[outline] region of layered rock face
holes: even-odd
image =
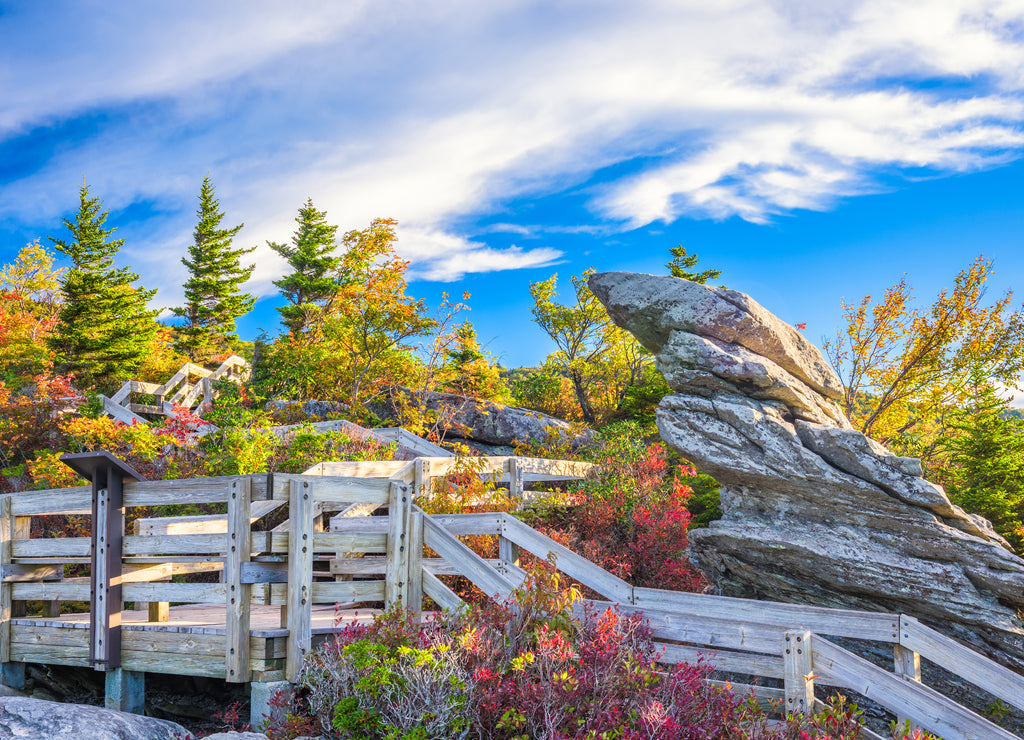
[[[908,613],[962,639],[1019,671],[1024,671],[1024,563],[984,519],[953,506],[942,488],[923,479],[919,460],[899,457],[852,428],[837,403],[842,387],[816,346],[743,293],[672,278],[630,273],[602,273],[590,277],[590,286],[617,324],[632,332],[656,357],[657,366],[677,395],[665,397],[656,413],[662,439],[721,483],[723,519],[690,534],[691,557],[723,594],[831,606]]]

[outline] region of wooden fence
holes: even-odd
[[[1015,707],[1024,710],[1024,678],[905,615],[818,608],[634,587],[503,512],[428,516],[414,501],[430,492],[432,479],[459,468],[458,459],[437,457],[393,462],[322,463],[299,475],[278,474],[151,482],[124,481],[121,506],[103,505],[104,494],[89,487],[19,493],[0,497],[0,663],[51,663],[206,676],[256,684],[296,678],[303,656],[324,631],[313,626],[316,608],[369,603],[401,604],[416,613],[427,598],[442,608],[461,608],[462,602],[444,579],[463,575],[488,595],[503,600],[524,581],[520,552],[555,561],[557,569],[600,596],[586,602],[595,609],[616,604],[622,613],[642,612],[649,621],[665,662],[695,661],[702,656],[722,671],[781,681],[782,688],[733,683],[736,690],[783,701],[788,712],[819,708],[818,687],[831,686],[854,690],[914,724],[950,740],[1015,738],[1011,733],[921,683],[920,659],[931,661]],[[577,479],[590,471],[585,463],[510,457],[479,458],[480,472],[502,480],[517,498],[531,480]],[[223,504],[227,513],[200,517],[158,517],[137,520],[131,534],[123,529],[124,508],[186,503]],[[31,517],[57,514],[91,516],[91,536],[50,539],[31,538]],[[892,645],[893,671],[885,670],[834,644],[830,636]],[[167,603],[204,605],[223,614],[223,626],[198,628],[176,621]],[[458,538],[468,535],[497,536],[498,558],[484,560]],[[222,573],[218,583],[173,583],[172,576],[213,570]],[[145,621],[121,624],[121,602],[146,604]],[[274,607],[280,623],[258,629],[252,625],[252,611]],[[91,602],[88,616],[61,615],[60,601]],[[287,506],[287,520],[275,529],[260,528],[265,516]],[[21,605],[28,600],[45,602],[46,615],[28,620]],[[97,608],[100,594],[111,594],[111,609]],[[71,567],[90,570],[90,576],[68,576]],[[109,555],[104,572],[98,558],[104,547]],[[105,526],[97,527],[98,512],[105,512]],[[384,508],[387,516],[365,515]]]

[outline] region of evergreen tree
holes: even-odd
[[[939,447],[948,453],[948,460],[942,471],[942,477],[954,502],[969,512],[979,514],[990,520],[998,532],[1005,537],[1020,551],[1024,545],[1024,420],[1010,415],[1007,401],[998,397],[992,384],[976,370],[972,378],[974,397],[969,405],[952,412],[947,434],[939,441]]]
[[[116,268],[113,260],[124,243],[124,239],[107,239],[116,230],[102,228],[110,212],[101,210],[101,200],[89,196],[88,186],[80,187],[80,208],[74,220],[62,220],[73,238],[69,241],[49,237],[58,251],[69,257],[73,263],[61,282],[63,302],[54,331],[48,342],[57,355],[56,364],[58,371],[74,373],[80,381],[107,389],[132,376],[142,363],[158,329],[154,319],[158,312],[146,308],[156,291],[134,286],[139,276],[126,267]]]
[[[710,280],[717,280],[721,274],[721,270],[710,269],[698,272],[693,270],[699,260],[697,254],[688,254],[685,247],[679,245],[669,250],[673,258],[666,266],[671,276],[703,284]]]
[[[294,334],[302,334],[320,325],[324,307],[340,288],[333,275],[341,262],[341,258],[335,255],[337,226],[326,224],[326,212],[318,211],[314,206],[311,199],[307,199],[305,205],[301,207],[295,220],[299,225],[293,236],[290,244],[267,243],[289,262],[292,272],[274,283],[288,302],[278,310],[282,317],[282,323]]]
[[[198,222],[194,232],[194,243],[189,248],[189,258],[183,258],[182,262],[189,270],[190,276],[184,287],[186,306],[173,309],[173,314],[185,318],[186,322],[181,330],[177,347],[196,362],[208,362],[229,351],[237,339],[236,320],[250,311],[255,301],[251,294],[241,292],[241,285],[250,278],[255,266],[241,267],[241,256],[251,253],[255,248],[232,248],[232,240],[244,224],[229,228],[219,227],[225,215],[221,210],[210,177],[205,176],[199,197]]]

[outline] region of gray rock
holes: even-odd
[[[676,394],[663,399],[656,414],[661,438],[721,484],[723,519],[690,533],[690,557],[711,579],[721,594],[911,614],[969,643],[1016,670],[1024,670],[1024,563],[986,520],[954,506],[942,488],[922,478],[921,461],[897,456],[853,429],[834,403],[842,388],[816,348],[746,295],[670,278],[621,273],[595,274],[589,284],[615,320],[657,354],[657,363]]]
[[[213,734],[204,736],[203,740],[268,740],[266,735],[262,733],[250,732],[236,732],[232,731]],[[302,740],[300,737],[295,740]]]
[[[172,722],[90,706],[52,702],[20,697],[2,697],[0,701],[0,739],[15,738],[32,738],[36,740],[63,740],[69,738],[76,740],[184,740],[193,737],[184,727]]]
[[[489,445],[511,446],[518,442],[536,441],[541,443],[549,439],[568,441],[575,445],[584,445],[590,442],[593,433],[588,429],[582,429],[564,420],[535,411],[484,401],[450,393],[415,393],[412,398],[432,413],[436,415],[446,432],[446,438],[464,439]]]

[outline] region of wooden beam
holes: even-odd
[[[227,592],[226,613],[226,681],[230,683],[245,683],[249,681],[249,656],[251,585],[244,583],[241,577],[242,564],[250,562],[251,480],[241,479],[230,483],[227,518],[229,548],[224,566],[224,578]]]
[[[287,604],[288,643],[287,647],[286,674],[289,681],[296,682],[304,655],[311,649],[311,618],[313,582],[312,577],[313,546],[314,493],[310,480],[291,480],[289,516],[292,530],[288,533],[288,556],[289,570]]]
[[[784,671],[785,709],[787,714],[811,714],[814,707],[814,678],[812,660],[811,641],[812,637],[810,631],[791,631],[785,633],[785,646],[783,658]]]

